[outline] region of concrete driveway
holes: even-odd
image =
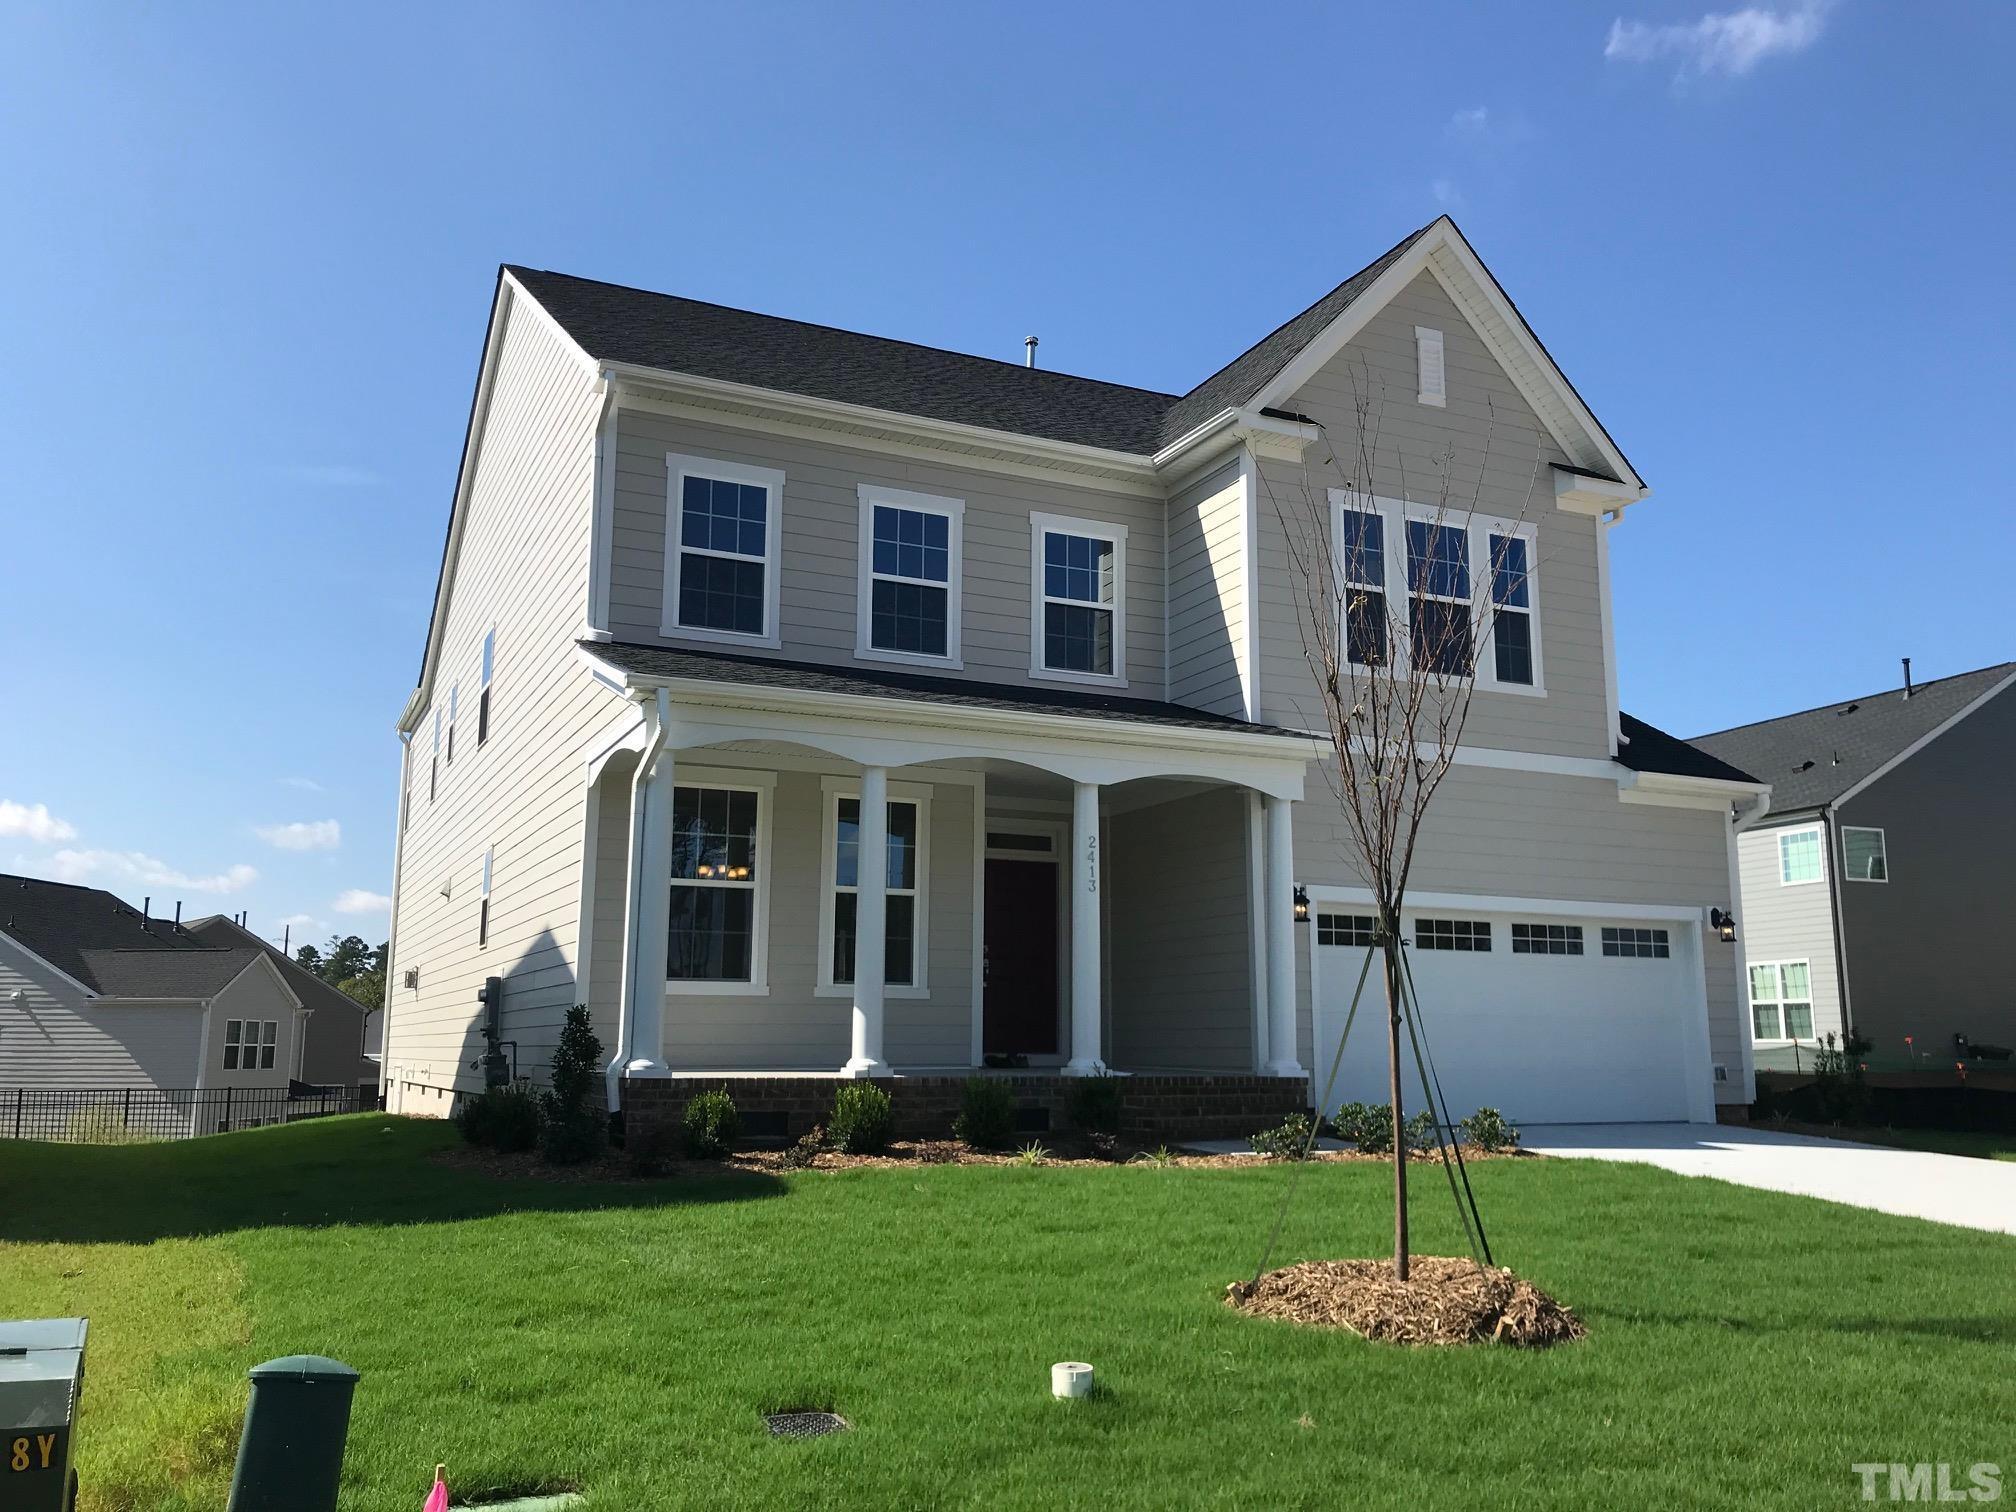
[[[1644,1162],[1684,1175],[1707,1176],[1735,1183],[1983,1230],[2016,1234],[2016,1163],[1894,1149],[1747,1127],[1698,1124],[1640,1124],[1632,1125],[1522,1125],[1521,1146],[1548,1156]]]

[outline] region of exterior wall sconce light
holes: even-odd
[[[1717,932],[1719,939],[1724,943],[1734,943],[1737,938],[1735,915],[1719,908],[1712,908],[1710,915],[1710,924]]]
[[[1293,903],[1294,919],[1297,924],[1306,924],[1310,917],[1310,899],[1305,887],[1298,885],[1293,889]]]

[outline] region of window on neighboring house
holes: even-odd
[[[1032,517],[1034,536],[1035,618],[1033,675],[1059,679],[1125,683],[1125,527],[1037,514]]]
[[[1602,952],[1605,957],[1623,958],[1666,959],[1670,957],[1670,938],[1667,930],[1655,928],[1605,926],[1601,930]]]
[[[1535,683],[1534,642],[1531,597],[1531,538],[1529,534],[1486,531],[1492,572],[1492,635],[1495,682],[1529,687]]]
[[[707,786],[677,786],[674,798],[670,925],[667,972],[670,980],[749,983],[755,980],[760,845],[761,793],[747,789]]]
[[[238,1069],[240,1061],[243,1021],[233,1019],[226,1021],[222,1063],[225,1070]]]
[[[1761,1041],[1790,1040],[1809,1040],[1814,1037],[1809,963],[1804,960],[1778,963],[1752,964],[1749,970],[1754,1039]]]
[[[1415,929],[1417,949],[1468,952],[1489,952],[1491,948],[1491,926],[1488,921],[1433,919],[1416,919]]]
[[[495,633],[494,628],[485,633],[481,650],[481,687],[479,701],[477,738],[479,747],[487,741],[491,710],[491,690],[493,667]]]
[[[664,634],[776,644],[777,569],[784,474],[777,470],[668,454],[668,554]]]
[[[1472,659],[1469,545],[1467,532],[1461,525],[1425,519],[1407,520],[1411,666],[1442,675],[1461,676],[1471,671]]]
[[[1421,403],[1439,406],[1446,406],[1446,389],[1444,344],[1444,333],[1438,329],[1416,326],[1415,331],[1417,350],[1418,399]]]
[[[1781,832],[1778,838],[1779,862],[1781,885],[1792,885],[1819,882],[1823,877],[1821,835],[1818,828]]]
[[[1317,944],[1325,946],[1370,947],[1374,942],[1376,931],[1376,919],[1372,916],[1318,913],[1317,918]]]
[[[1885,832],[1882,828],[1842,826],[1844,874],[1847,881],[1884,882],[1888,880]]]
[[[225,1069],[270,1069],[274,1066],[277,1044],[277,1021],[244,1021],[234,1019],[226,1021],[222,1064]]]
[[[960,651],[962,501],[863,484],[858,491],[861,515],[860,620],[857,651],[874,658],[957,663]]]
[[[1343,598],[1343,637],[1348,661],[1360,665],[1378,665],[1386,662],[1388,637],[1384,519],[1375,512],[1345,507],[1339,516],[1341,590]]]
[[[490,903],[493,869],[493,849],[486,848],[481,865],[481,888],[479,902],[478,941],[479,948],[486,947],[489,933]]]
[[[277,1021],[263,1021],[260,1048],[260,1069],[272,1069],[275,1064],[277,1041]]]
[[[1511,951],[1516,954],[1579,956],[1584,954],[1583,929],[1578,925],[1522,923],[1516,921],[1510,925]]]
[[[908,988],[924,985],[921,908],[924,883],[923,843],[926,820],[922,800],[892,797],[887,804],[884,982],[887,986]],[[832,905],[831,944],[827,958],[831,986],[851,985],[855,979],[859,866],[860,799],[857,795],[835,794],[830,796],[829,853],[832,869]]]

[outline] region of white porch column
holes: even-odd
[[[856,892],[855,944],[851,1055],[842,1071],[853,1078],[888,1074],[883,1057],[887,885],[888,867],[887,818],[887,768],[867,765],[861,775]]]
[[[1270,796],[1264,798],[1267,837],[1266,854],[1267,871],[1265,933],[1267,957],[1268,1075],[1299,1076],[1306,1074],[1297,1061],[1297,978],[1295,952],[1293,839],[1292,832],[1293,810],[1291,800]]]
[[[674,838],[675,759],[668,731],[661,724],[655,758],[647,750],[648,767],[640,767],[632,785],[632,854],[627,887],[629,902],[621,1002],[621,1042],[611,1064],[612,1083],[622,1076],[665,1076],[662,1027],[669,954],[670,871]]]
[[[1066,1075],[1096,1075],[1106,1070],[1100,1052],[1101,1028],[1101,980],[1099,784],[1081,781],[1074,786],[1069,883],[1071,890],[1071,1055],[1063,1070]]]

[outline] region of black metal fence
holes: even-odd
[[[161,1089],[149,1087],[113,1089],[0,1089],[0,1137],[86,1144],[118,1144],[177,1139],[366,1110],[376,1105],[376,1097],[353,1087],[313,1087],[297,1084],[290,1088]]]

